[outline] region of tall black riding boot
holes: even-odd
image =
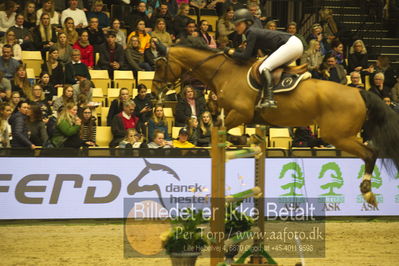
[[[272,81],[272,77],[270,72],[268,69],[264,69],[262,72],[262,74],[265,80],[263,91],[263,98],[261,99],[256,107],[257,108],[277,108],[277,105],[273,98],[273,92],[272,87],[273,89]]]

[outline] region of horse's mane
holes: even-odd
[[[199,37],[186,37],[188,38],[183,38],[176,44],[172,45],[172,47],[184,47],[196,49],[206,51],[214,52],[214,53],[222,51],[219,49],[211,48]]]

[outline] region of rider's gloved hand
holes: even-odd
[[[227,48],[224,48],[223,52],[228,56],[230,56],[234,53],[234,49],[233,49],[229,47],[225,47]]]

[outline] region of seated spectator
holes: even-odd
[[[63,31],[66,35],[67,39],[67,43],[70,45],[73,45],[78,39],[78,34],[75,28],[75,24],[73,18],[69,17],[67,18],[66,18],[63,24]]]
[[[319,66],[322,64],[323,60],[323,56],[320,51],[320,45],[319,41],[312,39],[309,43],[309,47],[304,53],[301,58],[300,63],[301,64],[308,64],[308,70],[312,73],[318,70]]]
[[[377,57],[376,65],[373,71],[373,68],[371,69],[374,74],[370,75],[370,80],[372,80],[375,73],[382,72],[384,75],[385,79],[384,84],[388,87],[392,88],[395,84],[396,82],[396,78],[395,80],[396,73],[394,69],[393,69],[391,65],[391,61],[388,56],[384,55],[381,55]]]
[[[9,44],[5,44],[2,49],[2,55],[0,58],[0,70],[4,75],[4,77],[10,80],[14,77],[16,71],[20,64],[20,62],[12,58],[12,48]]]
[[[72,52],[72,48],[70,44],[68,43],[67,36],[64,32],[60,32],[58,35],[57,39],[57,43],[55,43],[53,47],[57,49],[58,51],[58,59],[62,62],[60,63],[66,64],[71,62]]]
[[[17,106],[15,112],[11,116],[9,120],[9,124],[11,125],[12,138],[11,143],[11,147],[16,148],[20,148],[27,147],[35,150],[36,146],[29,139],[29,130],[27,122],[28,119],[29,105],[26,101],[20,101]]]
[[[309,127],[296,127],[298,128],[294,128],[293,144],[293,147],[312,147],[310,148],[317,147],[323,147],[324,145],[328,145],[314,135]]]
[[[273,31],[277,30],[277,25],[276,21],[272,20],[271,20],[267,22],[265,26],[265,30],[266,29]]]
[[[52,111],[50,106],[48,102],[46,101],[45,96],[45,95],[42,88],[39,84],[37,84],[33,86],[33,87],[31,95],[28,97],[29,103],[32,105],[36,105],[40,107],[40,111],[41,110],[44,117],[48,117],[52,115]],[[39,144],[34,143],[37,145]]]
[[[186,126],[186,121],[193,116],[200,117],[205,110],[205,105],[201,99],[196,99],[196,95],[194,89],[188,85],[183,88],[182,94],[182,98],[178,102],[176,106],[175,113],[175,120],[176,126]]]
[[[140,123],[137,128],[138,132],[145,132],[145,126],[151,117],[153,104],[152,106],[152,104],[150,94],[147,94],[147,87],[143,84],[139,84],[137,87],[138,95],[134,98],[135,108],[134,112],[135,116],[139,119]]]
[[[125,21],[127,27],[130,28],[130,31],[135,31],[139,20],[144,21],[144,25],[146,25],[150,26],[150,20],[146,13],[146,3],[142,2],[139,2],[136,7],[136,10],[133,11],[129,17]],[[148,32],[152,29],[148,28],[147,30]]]
[[[24,15],[19,13],[16,17],[15,25],[9,28],[9,30],[11,30],[15,33],[15,37],[20,45],[21,45],[22,50],[35,50],[35,46],[33,42],[33,38],[31,32],[31,31],[23,26],[24,20]],[[37,20],[37,24],[39,24],[39,20]]]
[[[336,59],[338,65],[343,65],[345,69],[346,67],[346,65],[344,53],[344,48],[343,43],[336,39],[331,42],[331,46],[332,50],[330,51],[332,55],[334,55]]]
[[[228,37],[224,36],[219,36],[216,42],[217,42],[218,49],[223,50],[228,47],[230,46],[230,39],[229,41]]]
[[[55,130],[51,140],[52,145],[56,148],[68,147],[73,148],[79,148],[83,145],[83,141],[80,138],[80,129],[82,121],[77,115],[78,108],[76,104],[72,102],[68,102],[65,106],[57,118],[57,122]]]
[[[205,20],[201,20],[199,26],[199,36],[205,41],[206,45],[210,48],[217,48],[216,43],[213,37],[214,36],[209,35],[208,31],[209,27],[209,22]]]
[[[135,29],[136,27],[136,30],[130,33],[128,37],[128,44],[130,40],[133,36],[134,36],[138,38],[140,42],[140,46],[139,51],[143,54],[145,49],[149,48],[150,46],[150,38],[151,38],[150,34],[147,33],[145,28],[145,24],[144,20],[138,20]]]
[[[65,82],[65,65],[62,64],[59,59],[59,54],[58,50],[54,47],[51,47],[49,51],[48,58],[47,62],[43,63],[41,68],[42,72],[46,72],[49,74],[50,78],[50,84],[54,84],[54,88],[62,87]],[[56,91],[54,91],[54,95],[56,95]]]
[[[140,47],[140,42],[138,38],[139,37],[134,36],[129,40],[127,48],[125,52],[126,61],[127,67],[128,69],[132,69],[134,71],[151,71],[151,67],[148,63],[144,61],[144,54],[139,51]]]
[[[328,43],[326,38],[323,36],[322,29],[320,24],[314,24],[312,27],[312,31],[311,33],[306,40],[309,44],[310,40],[314,39],[320,42],[320,51],[324,57],[327,54],[330,49],[330,47]]]
[[[76,101],[77,103],[77,97],[82,94],[86,95],[86,98],[87,102],[92,102],[93,92],[92,84],[90,80],[85,79],[85,80],[80,81],[79,83],[73,86],[74,90],[75,103]]]
[[[79,34],[79,40],[73,45],[73,49],[76,49],[80,51],[81,58],[81,62],[85,64],[89,69],[93,69],[94,65],[94,49],[92,45],[90,44],[89,39],[88,31],[86,30],[82,30]]]
[[[148,148],[156,149],[165,148],[172,148],[171,143],[165,140],[164,133],[160,131],[156,130],[154,132],[153,141],[149,143],[148,144]]]
[[[192,116],[187,122],[187,128],[186,126],[189,135],[188,140],[191,143],[196,146],[197,146],[198,142],[198,139],[200,134],[198,124],[199,126],[198,120],[196,116]]]
[[[0,104],[5,103],[3,102],[8,102],[7,93],[5,88],[0,87]]]
[[[304,47],[304,50],[306,50],[308,49],[308,45],[304,37],[305,36],[303,36],[297,32],[297,23],[293,21],[287,25],[287,32],[299,38],[301,41]]]
[[[21,101],[21,97],[19,93],[20,92],[15,91],[11,93],[11,97],[9,102],[11,107],[14,113],[14,110],[15,112],[17,105],[18,107],[18,103]]]
[[[53,106],[53,110],[56,112],[60,113],[64,107],[65,106],[69,104],[77,105],[76,104],[74,98],[74,91],[72,87],[73,86],[65,86],[63,89],[63,94],[54,101]]]
[[[104,44],[106,40],[102,29],[99,28],[99,23],[97,18],[96,17],[92,17],[91,19],[90,17],[88,30],[89,40],[90,44],[93,45],[95,53],[96,52],[98,52],[100,46]]]
[[[4,77],[4,73],[0,71],[0,89],[4,91],[6,95],[5,96],[6,99],[10,99],[12,90],[11,84],[10,80]]]
[[[386,97],[390,97],[391,95],[391,88],[386,85],[385,84],[385,77],[383,73],[381,72],[376,73],[373,78],[373,83],[375,83],[371,85],[370,92],[372,92],[374,93],[382,99]]]
[[[99,59],[96,66],[98,70],[99,69],[108,70],[110,77],[113,78],[113,70],[119,70],[124,64],[124,52],[122,46],[116,43],[116,35],[113,31],[108,31],[106,39],[106,43],[102,44],[99,49],[100,58]]]
[[[83,142],[84,144],[83,145],[88,147],[92,147],[96,146],[96,127],[97,127],[96,123],[96,119],[92,114],[92,109],[88,106],[82,107],[82,111],[79,117],[81,120],[80,134],[80,138]]]
[[[0,37],[4,36],[5,32],[11,27],[15,24],[15,20],[17,8],[18,8],[17,4],[13,1],[6,1],[4,7],[4,11],[0,11]]]
[[[91,18],[97,18],[97,19],[99,26],[98,26],[101,31],[102,29],[110,26],[110,22],[108,17],[106,13],[103,12],[103,9],[104,5],[102,0],[97,0],[92,4],[92,8],[90,13],[89,11],[87,14],[87,19],[90,21]]]
[[[328,55],[324,57],[323,62],[319,68],[319,76],[315,75],[315,78],[319,78],[322,79],[336,82],[345,85],[347,82],[346,76],[346,72],[343,66],[336,63],[336,59],[334,55]]]
[[[199,137],[197,142],[197,146],[203,147],[207,147],[210,146],[211,138],[211,132],[213,125],[213,124],[210,113],[208,111],[204,111],[206,112],[202,113],[200,122],[199,123]]]
[[[355,71],[360,72],[370,72],[370,70],[368,66],[368,57],[367,50],[362,40],[356,40],[351,47],[349,52],[348,61],[348,71],[351,72]]]
[[[180,39],[184,35],[186,30],[185,29],[189,21],[193,21],[189,16],[188,18],[190,8],[188,4],[183,3],[183,4],[180,5],[179,8],[178,12],[174,19],[174,35],[178,38]]]
[[[166,0],[162,2],[167,5],[168,9],[169,10],[167,10],[169,14],[173,17],[175,17],[177,15],[178,9],[178,5],[176,0]]]
[[[132,128],[131,128],[126,131],[126,135],[124,139],[118,144],[119,148],[139,148],[141,147],[143,142],[142,137],[142,135],[137,132],[136,129]]]
[[[397,79],[397,82],[394,86],[391,91],[391,95],[392,99],[395,103],[399,103],[399,76]],[[1,71],[0,73],[0,78],[1,76]],[[1,88],[1,84],[0,82],[0,86]]]
[[[189,133],[187,129],[183,127],[184,128],[181,128],[179,132],[178,138],[177,140],[173,140],[172,144],[174,148],[195,148],[195,145],[191,143],[188,141],[189,135]]]
[[[39,77],[38,85],[40,85],[43,90],[44,95],[45,97],[45,101],[50,105],[52,105],[53,97],[57,95],[57,91],[53,84],[50,81],[50,76],[47,71],[46,73],[45,70],[43,73],[42,71]]]
[[[168,47],[172,45],[172,38],[170,34],[166,31],[166,24],[164,19],[163,18],[159,18],[155,23],[154,31],[151,32],[151,36],[156,38],[163,44]]]
[[[227,37],[231,34],[235,32],[235,27],[233,22],[234,10],[232,6],[228,6],[230,7],[227,7],[225,12],[223,16],[218,20],[217,25],[217,31],[219,38],[223,37]]]
[[[168,133],[168,126],[166,118],[164,114],[163,107],[162,105],[156,105],[153,111],[152,117],[149,119],[148,124],[148,137],[149,141],[152,141],[152,138],[154,135],[155,130],[157,130],[164,133],[164,137],[166,140],[170,140]]]
[[[32,90],[31,85],[27,77],[26,69],[24,65],[20,65],[17,69],[11,84],[12,86],[12,91],[17,91],[20,93],[21,97],[27,100],[31,95]]]
[[[171,14],[169,12],[167,3],[161,1],[160,6],[159,6],[151,17],[150,23],[149,26],[154,30],[152,31],[156,31],[157,26],[159,18],[160,19],[162,19],[165,25],[164,29],[160,31],[165,31],[169,33],[169,34],[173,34],[173,18]],[[161,36],[155,36],[158,37],[163,43],[163,39],[159,37]]]
[[[258,4],[259,3],[249,2],[247,6],[248,10],[250,11],[253,16],[253,27],[258,28],[263,28],[263,24],[261,20],[261,11]],[[236,10],[237,6],[234,6],[235,10]],[[264,22],[266,19],[267,18],[263,18]],[[233,1],[231,4],[233,5]],[[276,28],[276,23],[275,26]]]
[[[220,120],[221,108],[218,103],[217,100],[218,98],[216,94],[212,91],[209,94],[208,100],[206,104],[207,108],[206,108],[210,113],[214,124],[219,125],[221,121]]]
[[[72,54],[72,62],[68,63],[65,67],[66,71],[66,82],[69,84],[74,84],[81,80],[82,78],[85,79],[89,79],[90,81],[91,77],[88,68],[86,64],[82,63],[81,59],[80,50],[76,49],[73,49]]]
[[[111,124],[111,129],[113,136],[113,138],[109,145],[111,148],[116,147],[125,136],[126,134],[126,130],[130,128],[136,128],[138,124],[139,120],[134,114],[135,105],[134,101],[129,100],[124,102],[123,103],[123,111],[113,117]]]
[[[111,102],[109,110],[107,117],[107,126],[110,126],[113,118],[115,115],[123,111],[123,102],[128,101],[130,97],[129,96],[129,90],[126,88],[121,88],[119,92],[119,97]]]
[[[187,38],[198,38],[198,41],[203,43],[205,46],[205,43],[202,38],[200,38],[198,34],[196,25],[194,20],[190,20],[187,24],[184,32],[177,37],[176,42],[177,43],[179,43],[181,41],[184,43]]]
[[[116,36],[116,42],[122,46],[124,50],[125,48],[126,50],[126,36],[124,32],[120,29],[121,25],[120,19],[114,18],[111,23],[111,30],[115,32]]]
[[[361,89],[365,89],[363,84],[361,82],[361,77],[360,72],[354,71],[350,73],[350,75],[351,83],[347,85],[351,87],[355,87]]]
[[[160,54],[158,53],[157,46],[158,39],[154,37],[152,37],[150,43],[150,47],[145,50],[144,55],[144,60],[151,68],[151,70],[155,70],[155,61],[159,56],[160,58]]]
[[[397,113],[399,113],[399,106],[395,103],[393,103],[390,97],[384,97],[383,100],[385,103],[387,105],[393,110]]]
[[[9,148],[10,146],[10,136],[8,120],[11,115],[12,111],[12,109],[9,103],[5,102],[1,103],[0,104],[0,148]]]
[[[69,0],[69,8],[66,9],[62,11],[61,18],[61,24],[63,24],[66,19],[66,18],[70,17],[73,19],[75,27],[81,29],[79,28],[84,28],[88,26],[87,20],[84,11],[78,8],[78,0]]]
[[[36,9],[36,3],[33,1],[35,0],[29,0],[25,5],[24,12],[23,10],[24,18],[24,22],[23,26],[28,29],[30,30],[34,28],[37,24]]]
[[[43,115],[41,107],[37,104],[31,102],[30,107],[30,108],[28,112],[27,126],[29,133],[29,138],[30,142],[37,146],[42,146],[47,142],[48,138],[48,136],[46,126],[44,122],[43,121]]]
[[[33,30],[33,34],[34,42],[36,49],[42,51],[42,57],[45,58],[45,52],[50,50],[49,49],[57,42],[57,37],[55,28],[50,24],[50,18],[48,14],[47,13],[43,13],[40,18],[40,22],[38,26]]]
[[[55,25],[60,25],[60,17],[59,13],[55,11],[55,7],[54,2],[53,0],[43,0],[42,4],[42,8],[38,9],[36,13],[36,17],[39,18],[41,17],[42,13],[48,13],[50,16],[50,24]],[[39,23],[39,21],[37,21],[37,26]]]
[[[21,47],[18,43],[18,41],[15,37],[15,32],[11,30],[8,30],[5,35],[4,41],[1,43],[0,44],[0,52],[2,51],[2,47],[6,44],[10,45],[12,48],[13,54],[12,58],[18,61],[21,61],[22,57],[22,51]]]

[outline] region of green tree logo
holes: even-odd
[[[301,194],[296,193],[296,188],[301,189],[304,185],[304,177],[300,166],[295,162],[291,162],[284,165],[280,173],[279,179],[283,178],[286,176],[287,172],[292,172],[291,177],[293,178],[293,182],[289,183],[286,184],[281,186],[282,189],[287,190],[289,189],[289,192],[285,194],[279,195],[282,196],[304,196]]]
[[[376,188],[377,189],[381,187],[382,185],[382,179],[380,171],[378,167],[379,166],[375,166],[372,174],[371,183],[372,188]],[[362,165],[359,171],[357,178],[359,179],[363,177],[365,170],[365,165]]]
[[[320,173],[318,178],[320,179],[325,177],[328,176],[328,174],[325,173],[329,173],[329,177],[333,180],[330,182],[320,186],[323,190],[330,190],[326,193],[320,195],[323,196],[342,196],[342,194],[338,194],[334,192],[334,188],[338,189],[342,187],[344,183],[341,170],[339,166],[335,162],[331,162],[323,165]]]

